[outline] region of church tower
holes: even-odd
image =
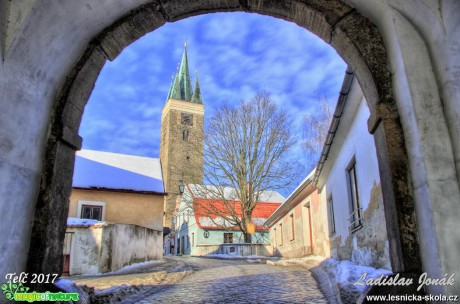
[[[176,200],[179,194],[179,184],[181,180],[184,183],[195,183],[202,184],[203,180],[203,145],[204,123],[204,108],[197,74],[193,92],[189,72],[186,43],[180,66],[176,74],[173,78],[165,106],[162,111],[162,119],[160,153],[165,190],[168,194],[165,200],[165,208],[164,227],[170,227],[172,218],[176,205]]]

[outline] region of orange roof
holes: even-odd
[[[204,225],[200,220],[200,218],[209,218],[214,220],[220,217],[218,214],[229,215],[234,211],[239,218],[242,214],[241,202],[233,200],[226,203],[222,200],[213,199],[195,198],[193,206],[196,222],[199,227],[203,229],[223,230],[224,229],[212,223],[211,225]],[[259,221],[268,219],[281,204],[282,203],[261,202],[257,202],[252,214],[252,219],[259,219]],[[268,227],[263,226],[263,223],[256,223],[256,230],[261,231],[268,230]],[[229,230],[239,230],[238,227],[229,228]]]

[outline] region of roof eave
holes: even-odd
[[[97,187],[93,186],[87,187],[82,187],[74,186],[71,188],[75,189],[86,190],[90,190],[94,191],[95,190],[100,191],[115,192],[130,193],[145,194],[149,194],[165,196],[169,194],[166,192],[161,192],[145,190],[122,189],[118,189],[102,187]]]

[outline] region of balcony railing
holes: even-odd
[[[350,222],[349,228],[350,232],[351,233],[352,233],[359,229],[363,226],[362,219],[362,208],[357,208],[349,215],[348,219]]]

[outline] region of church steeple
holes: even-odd
[[[184,51],[179,71],[179,80],[180,84],[181,98],[182,100],[191,101],[192,95],[191,79],[190,78],[188,63],[187,50],[187,44],[185,43],[184,47]]]
[[[191,80],[189,71],[187,51],[187,42],[184,45],[184,50],[180,66],[179,65],[178,70],[171,84],[167,99],[173,99],[187,101],[202,104],[202,100],[201,93],[198,81],[198,77],[196,78],[195,89],[193,92],[192,89]]]
[[[171,99],[182,100],[181,93],[180,84],[179,75],[180,74],[176,73],[173,80],[171,84],[171,88],[170,89],[167,100]]]
[[[196,72],[196,76],[195,87],[194,93],[193,93],[191,101],[194,103],[202,104],[203,103],[202,101],[201,92],[199,84],[198,76],[198,72]]]

